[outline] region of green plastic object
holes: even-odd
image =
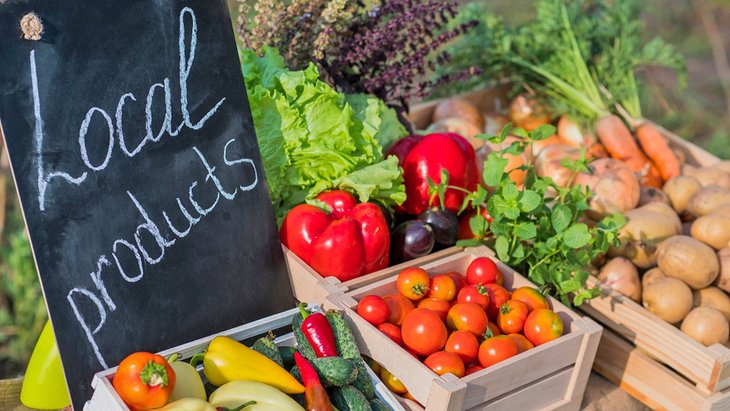
[[[20,396],[21,403],[27,407],[36,409],[51,410],[60,409],[69,406],[71,402],[52,328],[49,321],[47,321],[36,344],[26,370]]]

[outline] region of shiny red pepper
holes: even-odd
[[[316,371],[309,361],[302,356],[299,352],[295,352],[294,356],[296,364],[300,371],[303,383],[305,387],[305,407],[306,411],[333,411],[329,398],[324,387],[322,386]]]
[[[475,153],[472,147],[466,139],[455,133],[434,133],[424,136],[409,136],[397,142],[389,149],[388,154],[396,155],[399,159],[399,164],[404,168],[404,182],[406,190],[407,199],[401,207],[408,214],[417,215],[432,205],[440,205],[437,196],[431,204],[428,183],[428,177],[436,183],[441,182],[441,170],[446,169],[449,174],[449,185],[473,192],[476,188],[478,181],[478,172]],[[451,189],[446,190],[444,201],[445,207],[454,212],[458,212],[464,200],[467,193],[457,189]]]
[[[318,312],[310,314],[306,309],[306,303],[301,303],[299,307],[302,316],[304,320],[300,327],[310,345],[318,358],[327,357],[333,357],[338,355],[336,347],[335,337],[326,316]]]
[[[380,208],[372,203],[358,204],[355,198],[346,191],[336,190],[320,194],[315,199],[326,204],[332,209],[331,214],[315,206],[306,204],[300,205],[292,209],[285,218],[280,229],[280,238],[283,244],[308,264],[322,276],[334,276],[343,282],[387,267],[389,261],[390,235],[388,225]]]

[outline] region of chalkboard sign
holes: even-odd
[[[92,374],[113,366],[134,350],[159,351],[291,308],[294,302],[268,193],[226,3],[222,0],[36,0],[7,0],[0,4],[0,119],[31,240],[36,263],[74,405],[78,410],[90,396]]]

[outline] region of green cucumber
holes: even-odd
[[[352,385],[358,389],[366,398],[366,399],[371,400],[375,398],[375,390],[364,362],[361,357],[358,362],[356,361],[357,370],[358,370],[356,378]]]
[[[316,359],[317,357],[313,349],[301,329],[301,326],[303,322],[302,316],[299,312],[293,316],[292,323],[292,329],[297,345],[299,351],[307,360],[312,361]]]
[[[279,346],[278,350],[282,359],[285,369],[289,369],[295,365],[294,354],[296,351],[296,347],[286,346]]]
[[[327,387],[336,386],[343,386],[351,384],[355,381],[358,371],[355,362],[339,357],[325,357],[316,359],[310,362],[314,367],[318,375],[323,386]],[[301,381],[301,375],[298,367],[294,366],[291,370],[291,374],[296,378]]]
[[[346,385],[348,386],[339,387],[333,390],[330,399],[337,408],[342,411],[373,411],[368,401],[363,394],[358,389],[351,385]]]
[[[377,398],[370,400],[370,405],[373,411],[393,411],[392,407],[391,407],[381,400]]]
[[[284,366],[283,360],[278,348],[274,343],[274,335],[269,332],[269,335],[262,337],[255,341],[251,348],[265,356],[275,362],[282,367]]]
[[[327,310],[326,316],[334,333],[338,352],[342,357],[355,361],[358,369],[357,377],[353,384],[368,400],[375,398],[375,391],[366,368],[366,366],[358,349],[356,341],[348,325],[343,316],[339,311],[333,310]]]

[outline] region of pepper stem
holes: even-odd
[[[205,349],[204,351],[197,353],[191,357],[190,362],[190,363],[193,367],[197,367],[203,361],[206,353]]]
[[[301,314],[303,319],[305,319],[311,314],[306,310],[307,306],[307,303],[300,303],[299,308]]]
[[[258,402],[254,401],[249,401],[235,408],[222,407],[218,407],[217,406],[216,411],[240,411],[249,406],[254,405]]]
[[[181,354],[179,353],[175,353],[173,354],[167,358],[168,363],[172,363],[176,361],[180,358],[181,358]]]
[[[166,387],[168,384],[168,377],[166,368],[163,364],[159,364],[151,360],[145,365],[145,366],[139,375],[140,380],[146,385],[152,387],[159,386]]]

